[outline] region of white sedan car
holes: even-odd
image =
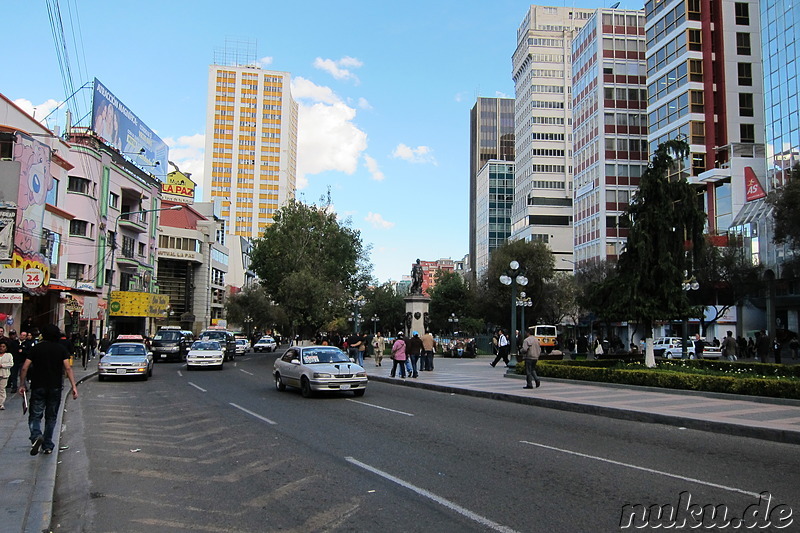
[[[193,343],[186,357],[186,367],[188,371],[197,367],[215,367],[221,370],[223,367],[225,353],[222,347],[218,341],[205,340],[201,340]]]
[[[274,338],[270,336],[262,336],[253,347],[254,352],[266,351],[269,352],[273,352],[277,349],[277,344]]]
[[[236,351],[237,355],[241,355],[246,354],[250,347],[250,342],[245,339],[238,338],[240,339],[236,339]]]
[[[279,391],[283,391],[289,386],[299,388],[303,397],[309,397],[316,391],[352,391],[356,397],[364,396],[367,383],[367,377],[365,369],[351,360],[346,353],[334,346],[309,346],[307,347],[292,347],[285,352],[283,356],[277,359],[274,364],[273,375],[276,387]]]

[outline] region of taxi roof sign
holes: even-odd
[[[116,337],[116,341],[136,341],[143,342],[144,338],[140,335],[130,335],[124,334],[126,335],[119,335]]]

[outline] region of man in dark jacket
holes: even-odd
[[[418,363],[424,349],[424,345],[417,331],[413,331],[412,336],[406,343],[406,352],[410,359],[413,374],[412,375],[413,379],[418,377]]]
[[[703,355],[704,343],[699,333],[695,335],[694,344],[694,359],[701,359]]]
[[[42,448],[45,454],[52,453],[55,446],[52,439],[61,402],[64,373],[69,380],[73,399],[78,399],[78,392],[67,349],[60,341],[60,331],[56,325],[48,324],[42,328],[43,341],[35,345],[28,354],[20,373],[18,392],[22,395],[27,393],[26,380],[30,366],[35,365],[31,376],[29,422],[31,446],[30,455],[37,455]],[[45,427],[42,433],[41,426],[42,416],[45,420]]]
[[[19,372],[24,362],[24,355],[22,354],[20,341],[17,337],[17,332],[13,329],[9,331],[9,338],[6,339],[7,351],[13,356],[13,365],[7,386],[12,394],[16,392]]]

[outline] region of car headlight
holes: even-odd
[[[333,377],[332,374],[328,373],[315,372],[313,375],[314,378],[331,378]]]
[[[365,371],[363,372],[359,372],[354,375],[357,377],[367,377],[367,375]]]

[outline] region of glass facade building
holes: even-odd
[[[478,182],[478,175],[490,160],[514,162],[515,158],[514,113],[514,99],[506,98],[488,98],[480,97],[470,112],[470,235],[469,268],[470,276],[477,279],[479,270],[477,257],[484,257],[488,265],[488,253],[498,245],[489,243],[499,238],[502,243],[510,234],[510,205],[508,212],[496,212],[491,215],[493,226],[501,225],[505,229],[483,227],[490,222],[480,217],[489,216],[486,212],[489,190],[490,184]],[[496,234],[490,238],[488,231]],[[508,194],[513,196],[513,182],[512,189]]]
[[[476,178],[476,211],[475,222],[476,226],[475,237],[476,243],[475,272],[478,279],[484,275],[488,267],[491,252],[506,242],[511,233],[511,210],[513,201],[515,170],[515,163],[507,161],[489,160],[479,172]]]

